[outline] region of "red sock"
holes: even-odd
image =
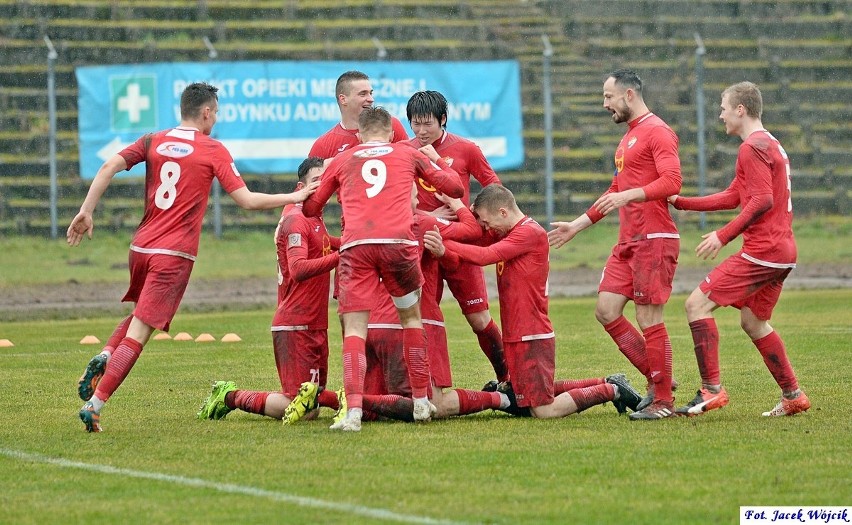
[[[408,368],[409,378],[413,398],[418,398],[427,397],[431,382],[428,359],[426,334],[424,329],[420,328],[405,328],[403,331],[403,350],[405,362]]]
[[[640,333],[624,316],[620,316],[618,319],[604,326],[604,328],[616,344],[622,353],[638,371],[651,380],[649,369],[648,357],[646,350],[646,340]]]
[[[225,404],[232,409],[238,409],[250,413],[264,415],[265,404],[270,392],[253,391],[245,390],[235,390],[225,395]]]
[[[720,377],[719,354],[719,334],[716,323],[714,318],[710,318],[700,319],[689,323],[690,328],[694,344],[694,350],[696,357],[701,380],[703,385],[717,385],[721,384]]]
[[[644,337],[646,344],[646,351],[651,378],[654,384],[655,400],[670,402],[674,401],[671,388],[672,372],[672,351],[666,328],[663,322],[644,329]]]
[[[615,393],[615,389],[614,385],[604,383],[593,386],[575,389],[568,392],[574,401],[577,407],[577,413],[581,412],[589,407],[601,404],[613,400]]]
[[[784,343],[778,334],[773,330],[770,334],[753,342],[762,356],[765,363],[776,382],[781,388],[783,392],[793,392],[799,388],[796,376],[789,361]]]
[[[343,343],[343,357],[344,387],[346,395],[347,405],[349,409],[362,407],[362,398],[366,368],[365,340],[356,336],[349,336],[344,338]]]
[[[413,399],[397,395],[363,395],[363,407],[364,411],[388,418],[402,421],[413,422]]]
[[[605,378],[590,378],[592,379],[570,380],[558,380],[554,382],[554,395],[558,395],[565,392],[576,389],[589,387],[605,383]]]
[[[126,336],[129,325],[134,315],[131,314],[119,323],[103,348],[104,351],[113,352],[116,348]]]
[[[319,406],[330,408],[334,410],[339,410],[339,402],[337,397],[336,392],[325,389],[318,393],[317,399]]]
[[[124,337],[113,353],[107,364],[104,376],[98,384],[96,391],[94,395],[99,399],[106,402],[128,375],[142,351],[143,345],[137,341],[128,337]]]
[[[509,374],[504,355],[504,350],[501,332],[500,331],[493,319],[492,319],[484,329],[475,333],[477,337],[480,347],[490,362],[495,372],[497,380],[501,382],[509,380]]]
[[[465,415],[480,412],[487,409],[500,409],[500,394],[497,392],[486,392],[461,389],[454,389],[458,395],[459,403],[459,415]]]

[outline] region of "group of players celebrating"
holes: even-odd
[[[369,420],[426,421],[494,409],[520,417],[560,418],[609,401],[632,420],[657,420],[677,415],[692,416],[727,405],[729,398],[719,379],[719,335],[712,312],[722,305],[741,310],[742,324],[782,391],[780,402],[764,416],[794,415],[811,407],[790,364],[783,341],[768,323],[785,279],[796,263],[788,158],[780,143],[761,125],[762,101],[758,86],[744,81],[723,91],[720,116],[728,134],[742,138],[734,180],[724,192],[702,197],[680,197],[681,178],[677,135],[644,104],[641,78],[626,68],[610,73],[603,84],[604,108],[628,128],[615,153],[615,174],[610,188],[583,214],[570,222],[555,222],[549,232],[525,214],[474,143],[447,131],[448,102],[439,91],[419,91],[409,98],[406,115],[415,137],[409,138],[402,123],[374,103],[369,76],[354,70],[341,75],[335,88],[341,121],[316,141],[299,169],[294,193],[270,195],[248,191],[225,147],[209,137],[219,105],[215,87],[202,83],[188,85],[181,98],[181,126],[144,136],[103,164],[67,234],[72,246],[93,230],[92,211],[115,173],[146,162],[146,212],[130,247],[131,285],[124,300],[136,303],[133,313],[120,323],[102,351],[90,360],[77,386],[84,404],[79,413],[87,432],[101,432],[100,413],[105,403],[128,374],[154,329],[167,330],[183,295],[196,254],[207,196],[214,177],[244,209],[285,207],[275,235],[278,259],[278,305],[272,323],[273,348],[282,390],[274,392],[239,390],[233,381],[217,381],[197,415],[199,419],[221,419],[235,409],[280,419],[286,424],[317,417],[320,406],[336,410],[330,429],[356,432]],[[643,397],[621,373],[582,379],[555,380],[556,340],[548,314],[549,249],[561,247],[583,230],[617,209],[620,223],[619,238],[603,270],[595,316],[624,355],[647,380]],[[695,251],[699,257],[715,257],[723,246],[743,234],[743,248],[716,267],[685,302],[702,384],[694,399],[674,409],[671,345],[663,318],[679,256],[679,233],[668,207],[706,211],[740,208],[739,214],[724,227],[705,235]],[[453,388],[444,318],[440,306],[446,281],[497,377],[480,390]],[[342,328],[343,389],[328,389],[328,297],[334,293]],[[323,205],[335,194],[341,206],[341,238],[330,236],[322,219]],[[501,327],[490,316],[483,266],[495,265]],[[634,301],[638,330],[623,314],[628,301]],[[477,179],[483,190],[471,200],[470,177]]]

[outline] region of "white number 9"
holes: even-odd
[[[363,164],[361,174],[363,179],[371,186],[366,189],[367,198],[372,198],[379,194],[383,188],[387,180],[387,169],[385,163],[380,160],[374,159],[370,159]]]

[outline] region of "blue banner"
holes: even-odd
[[[226,144],[242,173],[294,173],[316,139],[341,120],[334,93],[337,78],[343,71],[358,70],[370,75],[376,105],[383,106],[402,121],[412,137],[405,113],[407,101],[414,92],[426,89],[441,91],[450,102],[447,129],[478,144],[496,171],[520,167],[524,158],[523,147],[519,67],[517,61],[489,61],[485,62],[247,62],[161,63],[77,68],[80,159],[80,171],[83,178],[91,179],[105,160],[146,133],[174,127],[180,122],[179,102],[182,91],[190,82],[205,81],[219,87],[219,115],[212,136]],[[119,175],[144,175],[142,165]]]

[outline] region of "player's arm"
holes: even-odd
[[[315,192],[319,185],[316,181],[291,193],[269,194],[251,191],[245,186],[236,189],[228,193],[231,197],[241,208],[249,210],[261,210],[281,207],[291,204],[302,202]]]
[[[483,188],[491,184],[502,184],[496,173],[490,165],[481,150],[477,145],[473,144],[470,150],[470,160],[469,169],[474,178],[478,181]]]
[[[733,183],[724,191],[709,195],[698,197],[685,197],[681,195],[672,195],[668,199],[675,209],[691,211],[714,211],[736,209],[740,204],[739,193]]]
[[[302,210],[303,214],[307,217],[319,216],[325,204],[328,200],[337,190],[339,186],[339,180],[337,177],[337,168],[338,164],[333,161],[328,165],[320,180],[319,185],[314,194],[309,197],[304,201]]]
[[[478,239],[483,236],[483,230],[473,213],[466,207],[461,199],[451,198],[439,193],[435,195],[454,215],[457,219],[457,222],[442,221],[437,220],[438,226],[443,238],[451,240],[462,241],[470,241]]]
[[[606,194],[596,201],[594,206],[603,216],[632,202],[644,202],[664,199],[679,192],[682,184],[682,178],[678,153],[678,143],[677,136],[667,128],[657,127],[649,137],[652,153],[658,178],[642,187],[627,189],[623,191]]]
[[[93,213],[98,203],[115,175],[119,172],[128,168],[127,162],[123,156],[116,154],[111,157],[101,166],[92,182],[79,212],[72,220],[67,230],[66,238],[69,245],[74,246],[78,245],[85,234],[91,239],[93,234]]]
[[[453,198],[461,198],[464,194],[464,188],[457,172],[450,167],[444,159],[439,156],[432,145],[427,145],[419,149],[419,154],[415,155],[416,173],[434,187],[441,193]]]
[[[285,246],[289,273],[296,282],[304,281],[321,274],[328,272],[336,266],[339,260],[339,253],[335,251],[328,255],[316,258],[309,258],[309,251],[311,239],[311,226],[305,218],[300,216],[294,216],[287,226],[281,228],[277,242],[280,250],[281,245]]]
[[[446,240],[444,244],[447,250],[456,253],[460,259],[480,266],[484,266],[510,260],[522,255],[529,251],[528,243],[524,242],[520,236],[513,233],[487,246],[479,246],[464,244],[454,241]]]

